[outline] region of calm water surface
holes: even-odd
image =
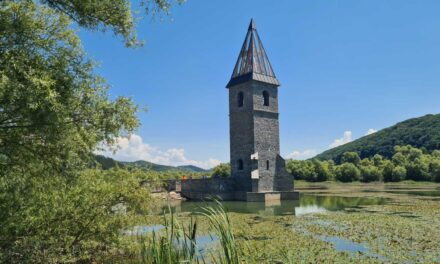
[[[386,198],[362,197],[350,197],[324,196],[308,194],[300,194],[300,200],[291,201],[252,202],[234,201],[226,201],[222,203],[226,210],[229,212],[248,214],[275,215],[302,215],[311,213],[342,210],[346,208],[353,208],[365,205],[378,205],[386,203]],[[203,207],[216,204],[213,202],[185,201],[183,202],[174,203],[170,205],[171,210],[176,213],[188,212],[194,214],[200,214]],[[164,211],[168,211],[168,205],[165,205],[154,213],[159,213]]]

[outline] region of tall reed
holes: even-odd
[[[206,263],[209,257],[209,263],[224,264],[240,264],[240,260],[243,256],[243,252],[237,244],[232,229],[231,222],[221,202],[217,201],[217,205],[202,207],[202,215],[206,217],[208,221],[210,229],[214,232],[210,235],[218,237],[220,244],[218,249],[210,252],[210,256],[202,255],[197,248],[196,240],[197,230],[197,223],[193,218],[186,228],[181,224],[170,209],[168,214],[164,215],[164,229],[158,232],[154,232],[148,236],[140,236],[141,248],[141,262],[150,264],[192,263],[190,264]]]
[[[192,219],[186,228],[180,224],[178,220],[170,210],[169,211],[168,215],[164,215],[164,229],[157,232],[153,231],[151,236],[146,237],[142,234],[139,238],[141,245],[141,262],[151,264],[182,263],[204,263],[204,259],[197,255],[196,244],[197,223]]]
[[[240,264],[241,249],[237,244],[233,233],[232,228],[231,222],[228,215],[225,210],[220,201],[216,200],[217,206],[205,207],[202,208],[204,217],[207,217],[210,226],[215,233],[219,238],[221,247],[221,251],[214,255],[212,260],[215,263]]]

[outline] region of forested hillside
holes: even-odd
[[[191,172],[208,172],[208,170],[195,166],[191,165],[175,166],[162,165],[142,160],[132,162],[128,162],[118,161],[111,158],[100,155],[95,155],[95,160],[104,170],[113,168],[117,166],[121,167],[130,168],[138,168],[144,170],[150,170],[160,172],[174,171]]]
[[[410,119],[399,123],[395,125],[341,146],[328,150],[314,157],[320,160],[333,160],[337,163],[340,163],[343,153],[348,152],[357,152],[361,158],[373,157],[375,154],[379,154],[387,158],[391,158],[394,152],[394,147],[397,145],[410,145],[430,152],[436,149],[440,149],[440,114],[434,115],[430,114],[422,117]]]

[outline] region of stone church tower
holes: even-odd
[[[256,29],[255,23],[252,19],[230,80],[227,86],[229,91],[230,147],[231,174],[234,180],[237,199],[245,199],[247,193],[262,193],[289,192],[293,191],[293,177],[285,171],[285,160],[280,156],[278,97],[278,88],[280,84],[274,73]]]

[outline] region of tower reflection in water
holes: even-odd
[[[377,205],[384,204],[387,200],[384,198],[366,197],[351,197],[325,196],[305,194],[301,194],[299,200],[278,200],[262,202],[228,201],[223,201],[222,204],[228,212],[247,214],[274,215],[301,215],[311,213],[342,210],[346,208],[354,208],[365,205]],[[168,211],[169,207],[174,213],[189,213],[197,215],[202,213],[202,208],[208,206],[217,206],[217,202],[207,201],[171,201],[164,204],[152,212],[155,214],[160,214]]]

